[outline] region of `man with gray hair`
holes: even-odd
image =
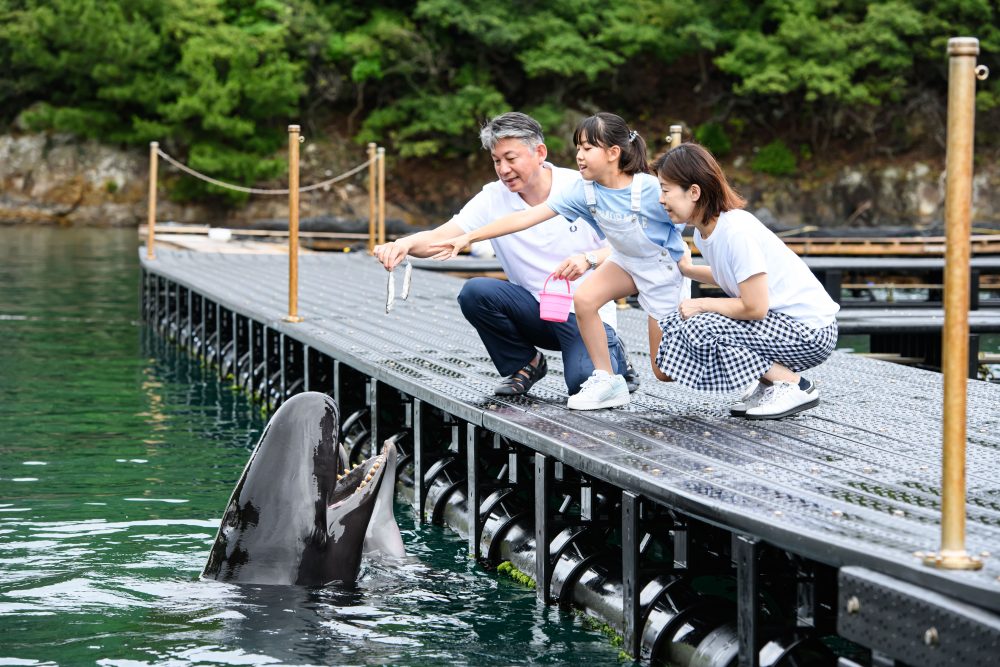
[[[565,381],[569,395],[575,394],[594,369],[579,332],[574,312],[566,322],[543,321],[539,313],[539,294],[551,272],[566,260],[571,266],[572,287],[579,285],[610,254],[610,248],[597,236],[590,225],[558,216],[526,230],[490,240],[508,281],[479,277],[467,280],[458,297],[464,316],[475,327],[499,373],[505,377],[495,389],[497,395],[522,395],[547,373],[547,362],[538,348],[561,351]],[[498,180],[488,184],[450,220],[434,229],[421,232],[375,247],[375,257],[390,271],[408,256],[427,257],[436,253],[428,246],[477,229],[505,215],[545,202],[554,193],[582,178],[578,171],[557,167],[546,161],[547,153],[541,126],[531,117],[519,112],[509,112],[493,118],[482,127],[480,137],[483,147],[491,153]],[[616,322],[615,304],[611,301],[600,310],[615,372],[624,375],[632,392],[640,382],[614,329]]]

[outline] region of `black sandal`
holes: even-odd
[[[547,374],[547,362],[542,354],[538,353],[537,357],[539,360],[537,366],[533,366],[530,362],[520,369],[500,382],[495,388],[494,393],[501,396],[519,396],[527,393],[532,386]]]

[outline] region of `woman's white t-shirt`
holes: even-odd
[[[735,209],[721,214],[709,238],[703,238],[697,228],[694,233],[694,242],[709,264],[714,281],[730,297],[740,297],[739,284],[758,273],[767,273],[769,310],[780,312],[814,329],[822,328],[834,322],[839,308],[803,261],[752,214],[744,210]]]

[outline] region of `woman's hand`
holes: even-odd
[[[583,275],[589,268],[589,264],[583,254],[578,254],[566,258],[554,271],[556,277],[562,279],[573,281]]]
[[[682,320],[688,319],[698,314],[709,311],[706,302],[710,300],[702,297],[695,299],[686,299],[681,302],[678,307]]]
[[[440,260],[446,260],[455,257],[460,251],[471,243],[470,234],[466,233],[449,239],[429,244],[428,247],[431,251],[436,251],[430,258]]]

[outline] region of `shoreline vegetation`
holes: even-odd
[[[483,119],[513,108],[532,114],[544,125],[553,161],[572,166],[569,137],[577,119],[601,109],[621,114],[661,153],[670,124],[683,123],[685,140],[695,139],[715,152],[758,213],[773,226],[926,227],[941,222],[947,82],[946,39],[958,34],[980,39],[982,63],[1000,72],[1000,19],[993,4],[972,0],[955,3],[884,1],[815,3],[805,0],[778,3],[651,0],[611,5],[590,0],[516,5],[450,0],[380,3],[308,0],[198,0],[178,4],[152,0],[0,0],[0,132],[8,143],[0,173],[0,221],[130,225],[142,219],[146,151],[151,140],[196,170],[240,185],[264,187],[282,183],[288,123],[300,123],[305,137],[303,184],[363,161],[366,142],[376,141],[388,151],[390,219],[417,227],[438,223],[494,175],[474,138]],[[163,170],[160,183],[175,207],[164,213],[181,222],[282,219],[280,202],[266,203]],[[1000,180],[1000,76],[977,85],[977,221],[1000,221],[1000,203],[990,199]],[[316,196],[314,213],[352,220],[367,215],[363,178]],[[44,167],[16,167],[17,158],[38,153]],[[106,159],[88,165],[80,158],[90,145]],[[83,208],[104,206],[89,222]],[[42,136],[40,148],[24,147]]]
[[[895,161],[833,165],[784,177],[757,175],[733,167],[729,173],[736,187],[748,200],[748,209],[775,231],[802,236],[853,237],[944,236],[944,154],[931,160],[911,162],[901,157]],[[39,132],[0,135],[0,225],[36,224],[66,226],[135,227],[145,222],[148,196],[148,150],[113,146],[71,135]],[[406,160],[389,155],[386,176],[387,232],[390,236],[407,234],[445,221],[485,184],[495,178],[488,156],[482,151],[467,158]],[[181,199],[179,183],[192,178],[167,165],[160,164],[157,215],[161,224],[172,222],[234,229],[287,230],[288,196],[254,196],[238,205],[208,198],[195,201]],[[300,195],[300,231],[367,234],[370,205],[366,172],[344,181]],[[307,185],[339,174],[365,158],[364,152],[342,137],[307,136],[302,153],[301,184]],[[973,192],[973,234],[1000,234],[1000,160],[976,165]],[[288,187],[280,178],[254,184],[266,188]],[[573,161],[552,155],[553,162],[571,166]]]

